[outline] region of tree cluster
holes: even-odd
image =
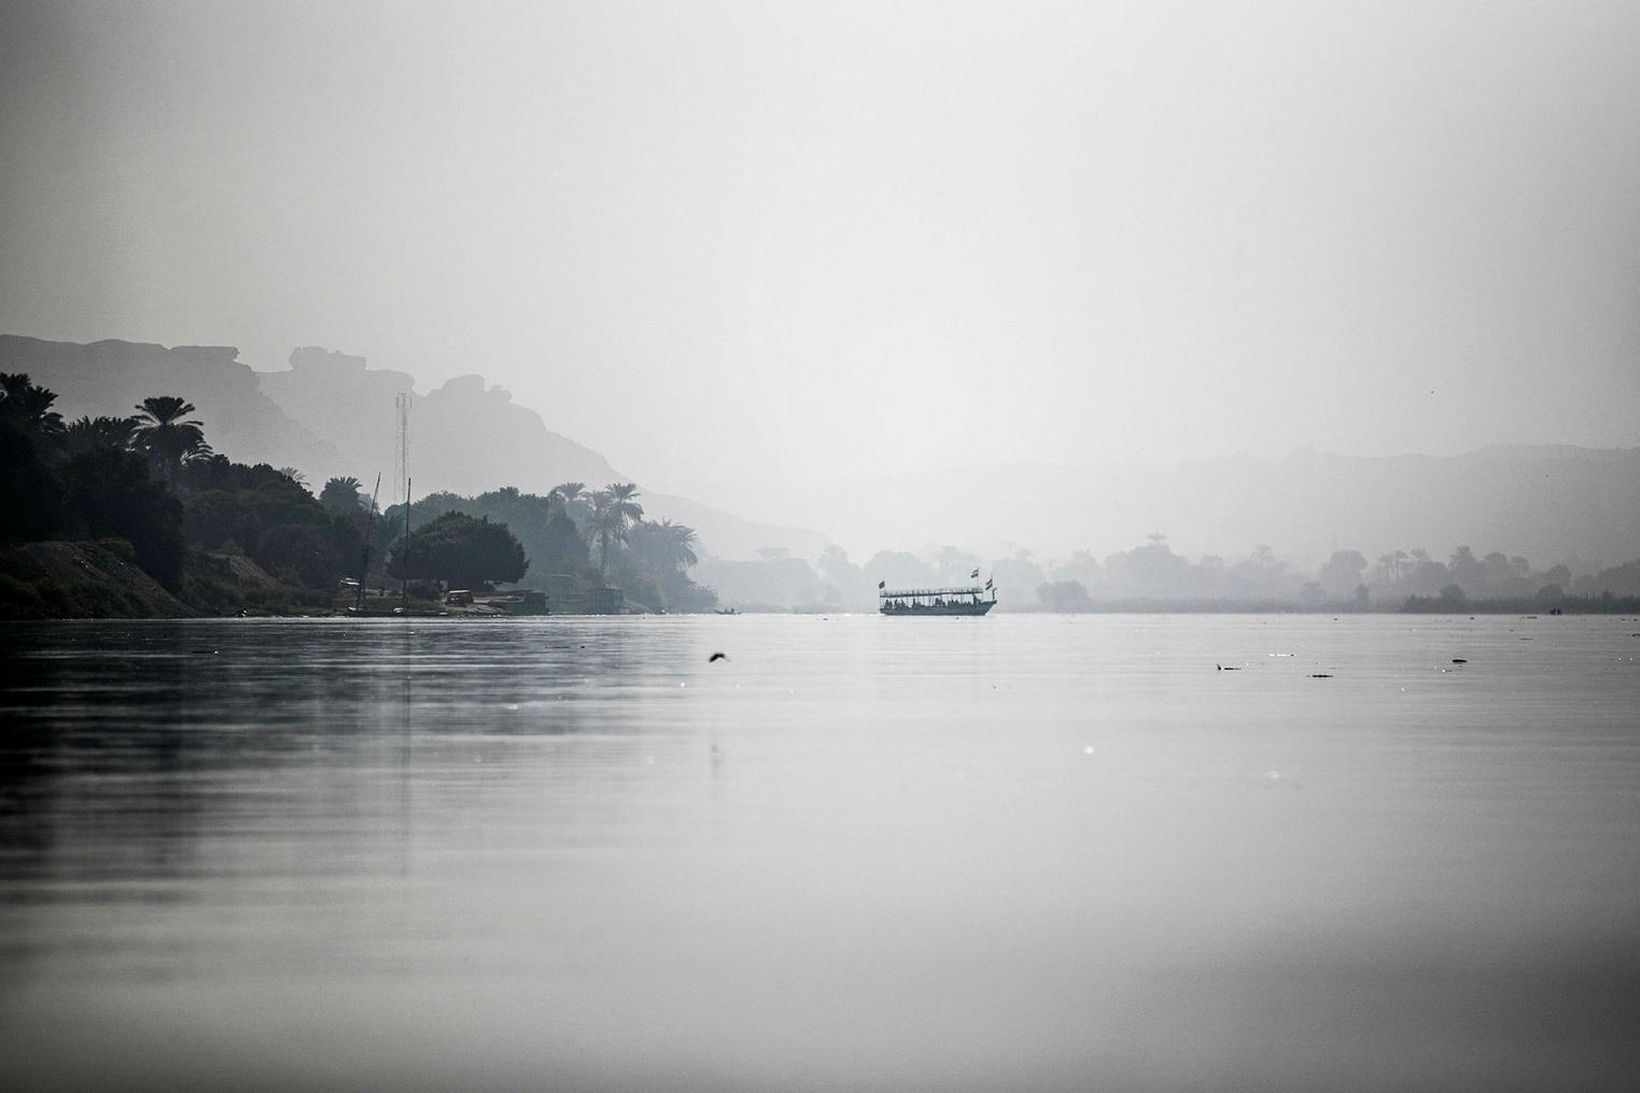
[[[133,417],[83,418],[67,424],[53,408],[57,396],[22,374],[0,374],[0,510],[5,512],[3,540],[14,543],[58,539],[119,539],[129,543],[138,566],[169,588],[177,588],[184,562],[183,505],[166,485],[165,474],[189,457],[188,445],[179,440],[179,430],[190,428],[165,400],[147,400]]]
[[[57,396],[19,374],[0,375],[0,504],[5,508],[4,541],[14,543],[65,540],[124,541],[136,565],[178,596],[214,610],[229,606],[220,587],[205,588],[206,570],[190,577],[192,560],[212,553],[248,556],[270,575],[298,589],[327,590],[358,561],[361,546],[358,512],[340,513],[313,498],[290,472],[236,463],[212,451],[192,405],[177,395],[145,398],[132,415],[87,417],[66,424],[52,408]]]
[[[458,526],[475,535],[484,522],[504,526],[516,537],[534,583],[579,596],[606,584],[622,589],[628,601],[643,608],[681,612],[709,610],[717,602],[711,590],[692,581],[688,570],[697,563],[695,530],[669,520],[647,521],[636,485],[616,482],[601,490],[589,490],[583,482],[565,482],[543,496],[508,487],[469,497],[441,491],[416,501],[410,510],[410,570],[412,577],[440,580],[461,587],[517,580],[494,567],[485,570],[481,581],[471,569],[463,573],[426,555],[417,544],[426,530],[442,521],[441,535]],[[389,554],[392,574],[399,577],[406,515],[401,505],[387,511],[376,542]],[[470,523],[452,522],[453,515],[465,517]]]

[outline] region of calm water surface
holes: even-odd
[[[13,1088],[1463,1089],[1640,1089],[1640,620],[1611,618],[1002,617],[979,620],[788,617],[49,624],[0,626],[0,1085]]]

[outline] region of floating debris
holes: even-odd
[[[1453,658],[1451,663],[1459,665],[1467,664],[1468,663],[1467,659],[1463,658]]]
[[[1309,678],[1316,679],[1327,679],[1334,678],[1333,674],[1329,673],[1311,673]]]
[[[1238,671],[1243,669],[1238,666],[1231,666],[1227,667],[1220,664],[1216,664],[1217,669],[1220,671]]]
[[[713,652],[708,659],[708,663],[714,663],[721,660],[726,661],[729,659],[725,653],[721,652]]]

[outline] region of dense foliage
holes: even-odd
[[[516,582],[523,577],[528,565],[523,548],[505,524],[450,511],[394,544],[388,556],[387,571],[392,577],[440,580],[449,588],[486,589],[495,584]]]
[[[233,609],[242,591],[230,568],[192,562],[190,552],[248,556],[263,572],[255,603],[314,602],[305,590],[330,592],[341,574],[356,569],[361,552],[360,511],[343,512],[319,502],[288,474],[269,467],[240,465],[212,452],[191,404],[175,395],[145,399],[134,416],[85,418],[66,425],[52,407],[56,396],[22,375],[0,375],[0,504],[5,507],[4,541],[14,543],[101,541],[99,557],[120,558],[126,550],[139,570],[205,611]],[[13,555],[12,602],[28,606],[31,594],[19,587],[42,579],[27,560]],[[58,605],[91,603],[87,610],[116,612],[119,597],[90,592],[56,595]],[[267,589],[272,577],[287,583],[289,592],[276,595]]]
[[[285,604],[293,609],[329,605],[339,577],[360,575],[379,584],[388,577],[477,589],[520,581],[532,569],[566,610],[589,600],[592,589],[613,583],[632,605],[647,609],[706,610],[716,601],[686,574],[696,561],[693,529],[667,521],[645,522],[636,485],[620,482],[590,494],[582,483],[565,483],[543,498],[508,488],[471,498],[434,494],[406,513],[401,506],[377,520],[355,477],[331,477],[316,499],[294,469],[236,463],[212,450],[192,404],[177,395],[145,398],[133,416],[85,418],[67,425],[52,407],[57,396],[21,375],[0,375],[0,504],[6,508],[5,544],[100,541],[96,556],[118,570],[122,557],[198,610],[220,612]],[[0,610],[13,614],[152,612],[106,576],[85,578],[79,591],[59,589],[38,556],[6,553]],[[58,549],[41,556],[72,569],[74,554]]]
[[[52,408],[56,394],[31,383],[27,375],[0,374],[0,503],[7,515],[3,525],[5,541],[26,542],[54,539],[120,539],[130,544],[139,567],[168,587],[176,586],[186,553],[182,530],[182,504],[163,485],[152,478],[147,458],[116,444],[122,434],[115,419],[83,420],[67,427]],[[105,433],[114,443],[99,439]]]
[[[506,526],[516,537],[528,562],[530,582],[552,593],[554,610],[570,610],[595,587],[609,585],[622,589],[627,602],[642,609],[683,612],[711,610],[716,604],[716,594],[692,580],[688,570],[697,564],[695,530],[669,520],[645,521],[637,487],[619,482],[590,493],[582,482],[565,482],[543,496],[509,487],[469,497],[441,491],[418,500],[411,508],[412,541],[420,538],[420,529],[452,512]],[[389,509],[375,539],[380,548],[402,540],[405,515],[402,505]],[[413,547],[411,576],[422,577],[418,554]]]
[[[185,528],[190,546],[203,551],[246,554],[271,575],[301,586],[319,588],[331,586],[343,574],[356,571],[361,553],[361,512],[338,513],[322,504],[291,476],[264,464],[255,466],[234,463],[219,454],[191,460],[178,471],[178,483],[185,500]]]

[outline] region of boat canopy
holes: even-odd
[[[919,589],[896,589],[880,590],[879,595],[881,599],[902,598],[918,598],[952,596],[982,595],[986,590],[980,585]]]

